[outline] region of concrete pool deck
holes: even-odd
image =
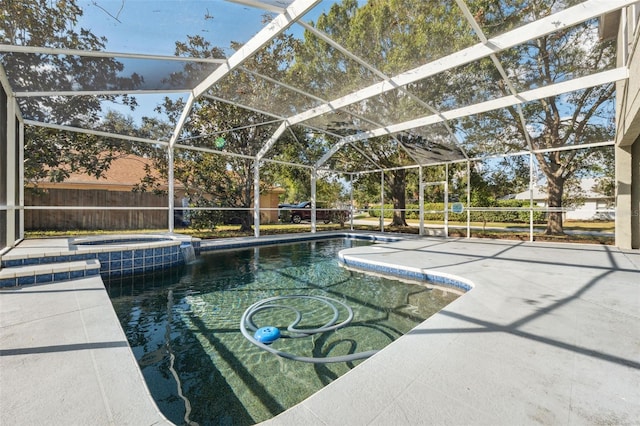
[[[473,282],[474,288],[391,345],[301,403],[264,424],[274,425],[555,424],[640,424],[640,253],[603,246],[413,237],[404,241],[347,249],[346,259],[409,267],[457,276]],[[168,424],[151,399],[99,277],[0,290],[0,424]]]

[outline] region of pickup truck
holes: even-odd
[[[311,219],[311,201],[306,201],[298,204],[283,204],[279,205],[280,211],[279,217],[282,222],[291,222],[297,224],[304,220],[309,222]],[[348,210],[328,209],[323,209],[317,206],[316,207],[316,220],[326,223],[334,222],[339,223],[344,223],[350,214]]]

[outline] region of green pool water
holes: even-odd
[[[340,249],[370,243],[345,239],[336,239],[203,254],[196,263],[166,273],[113,280],[106,283],[113,304],[153,397],[166,417],[176,424],[224,425],[250,425],[266,420],[293,406],[364,361],[357,361],[327,364],[310,364],[284,359],[264,351],[250,343],[239,331],[241,314],[252,304],[268,297],[288,295],[319,295],[342,301],[353,309],[354,319],[348,327],[307,338],[278,340],[272,344],[273,348],[307,357],[330,357],[383,348],[458,297],[458,292],[441,287],[405,282],[347,270],[339,266],[336,255]],[[334,314],[309,298],[292,302],[304,315],[299,327],[312,327],[324,324]],[[256,325],[287,326],[293,319],[291,314],[283,310],[269,310],[255,316]]]

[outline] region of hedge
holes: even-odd
[[[484,222],[529,223],[529,210],[511,211],[499,211],[472,211],[470,216],[472,222]],[[424,219],[428,221],[444,221],[444,203],[424,203]],[[498,200],[493,207],[504,208],[529,208],[529,200]],[[419,204],[407,204],[406,209],[406,219],[419,219]],[[452,203],[449,203],[449,221],[467,222],[467,212],[455,213],[451,212],[451,207]],[[546,213],[539,211],[534,211],[534,223],[546,223]],[[389,204],[384,204],[384,218],[393,218],[393,205]],[[373,217],[380,217],[380,206],[374,206],[368,209],[369,215]]]

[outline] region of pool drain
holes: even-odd
[[[326,363],[347,362],[370,357],[378,351],[376,350],[355,353],[342,356],[328,357],[310,357],[300,356],[275,349],[271,344],[280,338],[302,338],[339,329],[348,325],[352,321],[354,316],[353,311],[349,306],[338,300],[322,296],[292,295],[271,297],[258,301],[245,310],[240,321],[240,329],[244,337],[257,346],[264,350],[281,357],[297,361],[312,363]],[[302,313],[294,307],[285,304],[273,302],[281,302],[288,299],[305,299],[319,301],[329,307],[333,312],[333,317],[326,323],[320,327],[310,329],[297,327],[302,319]],[[282,309],[289,310],[295,313],[295,319],[286,329],[286,334],[274,326],[257,327],[253,320],[253,316],[259,312],[269,309]],[[338,322],[339,314],[338,305],[344,307],[348,313],[348,317],[344,321]]]

